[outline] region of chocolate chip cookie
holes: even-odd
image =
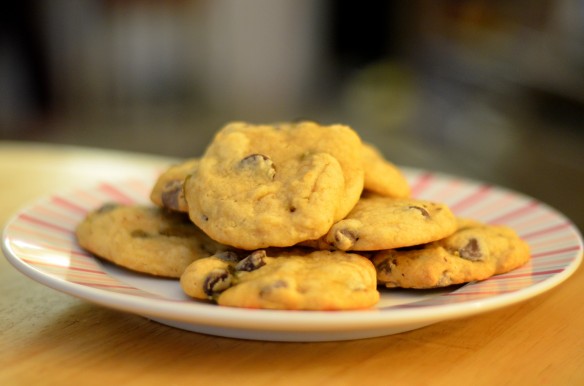
[[[154,185],[151,191],[150,198],[153,203],[160,207],[179,212],[188,212],[187,204],[185,199],[183,186],[185,179],[195,171],[199,163],[199,159],[193,158],[170,167],[159,176]]]
[[[251,250],[269,247],[282,247],[291,246],[301,241],[320,237],[327,232],[335,221],[344,217],[356,204],[363,189],[364,175],[360,138],[351,128],[342,125],[322,126],[312,122],[302,122],[292,124],[270,125],[254,125],[243,123],[232,123],[220,130],[201,159],[197,169],[186,181],[184,187],[191,220],[215,240],[239,248]]]
[[[411,248],[389,250],[378,252],[372,259],[377,271],[378,282],[388,287],[419,288],[434,288],[486,279],[494,275],[508,272],[526,263],[530,257],[529,247],[511,228],[504,226],[485,225],[475,221],[460,219],[458,223],[458,229],[453,235],[431,243]]]
[[[409,184],[404,175],[396,165],[385,159],[381,152],[373,145],[368,143],[363,143],[363,153],[365,174],[364,189],[382,196],[397,198],[402,198],[409,197],[411,192]]]
[[[168,212],[156,207],[140,206],[127,206],[115,204],[107,204],[89,214],[76,228],[76,235],[79,245],[90,252],[104,259],[131,270],[157,276],[178,278],[189,264],[198,258],[206,257],[226,248],[210,239],[187,219],[186,214]]]
[[[371,261],[363,256],[336,251],[315,251],[294,249],[292,250],[259,250],[239,256],[233,252],[220,253],[213,256],[195,261],[186,269],[180,279],[181,285],[186,294],[197,299],[209,299],[220,305],[233,307],[298,310],[337,310],[360,309],[370,307],[379,301],[375,269]]]
[[[451,234],[456,230],[456,218],[446,204],[409,198],[391,198],[365,192],[355,207],[346,218],[334,224],[326,235],[318,240],[300,243],[302,245],[320,249],[331,249],[359,251],[371,251],[404,247],[435,241]]]

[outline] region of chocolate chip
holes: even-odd
[[[475,261],[481,260],[482,254],[480,247],[476,238],[471,238],[465,246],[459,249],[459,256],[468,260]]]
[[[242,159],[239,163],[241,167],[246,168],[251,168],[263,171],[269,179],[273,180],[275,176],[276,172],[275,167],[271,158],[265,155],[256,153],[249,155]]]
[[[176,179],[167,182],[163,188],[161,196],[161,200],[164,207],[177,210],[179,209],[179,199],[183,193],[183,185],[182,180],[176,180]]]
[[[240,162],[242,164],[255,164],[264,161],[268,161],[271,159],[267,156],[262,154],[256,153],[254,153],[243,158]]]
[[[268,296],[270,294],[275,290],[279,288],[287,288],[288,286],[287,282],[283,280],[279,279],[281,280],[277,280],[274,282],[261,288],[260,293],[259,291],[259,296],[262,297]]]
[[[356,231],[348,229],[341,229],[336,232],[334,238],[334,244],[337,249],[342,250],[347,250],[352,247],[359,238]]]
[[[395,260],[394,258],[391,262],[389,258],[386,258],[376,265],[376,268],[378,272],[382,272],[386,274],[391,274],[392,270],[393,267],[397,265],[392,263],[396,261]]]
[[[106,203],[101,206],[96,212],[100,214],[106,213],[111,211],[119,207],[120,205],[117,203],[109,202],[111,203]]]
[[[145,231],[140,229],[136,229],[131,232],[131,237],[136,238],[147,238],[152,236],[146,232]]]
[[[236,263],[240,260],[238,256],[235,252],[231,251],[223,251],[215,254],[214,256],[224,261],[229,262]]]
[[[211,297],[216,294],[225,290],[231,286],[231,276],[227,270],[223,269],[215,269],[208,273],[203,285],[204,293]]]
[[[184,227],[169,227],[167,228],[163,228],[159,230],[159,234],[163,236],[170,237],[179,237],[184,238],[189,237],[193,235],[193,233],[192,229]]]
[[[428,211],[424,208],[419,206],[411,205],[410,204],[409,209],[414,209],[420,211],[422,215],[426,218],[430,218],[430,215]]]
[[[257,269],[266,264],[264,259],[267,255],[265,250],[257,250],[252,253],[243,259],[244,260],[239,261],[235,267],[236,271],[245,271],[249,272]]]

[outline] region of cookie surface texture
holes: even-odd
[[[335,221],[345,216],[357,202],[362,191],[364,178],[360,137],[351,129],[342,125],[323,126],[310,122],[302,122],[297,124],[285,124],[277,126],[232,123],[220,130],[201,159],[196,173],[185,182],[185,193],[191,220],[214,239],[222,243],[249,250],[271,247],[282,247],[291,246],[303,240],[313,239],[325,234]]]
[[[530,257],[529,246],[518,236],[514,230],[505,226],[486,225],[470,220],[459,220],[459,228],[453,235],[441,240],[409,250],[388,250],[377,253],[372,260],[376,267],[379,283],[391,287],[416,288],[434,288],[486,279],[494,275],[508,272],[526,263]]]
[[[185,271],[181,278],[181,286],[187,295],[200,299],[213,299],[218,305],[246,308],[301,310],[343,310],[369,308],[379,301],[375,269],[370,260],[360,255],[340,252],[297,250],[287,251],[257,250],[246,256],[235,258],[233,254],[221,254],[195,261]]]
[[[404,175],[396,165],[385,159],[381,152],[375,147],[368,143],[363,143],[363,157],[365,173],[364,189],[382,196],[397,198],[404,198],[410,196],[411,190],[408,182]]]
[[[361,251],[371,251],[398,248],[421,244],[437,240],[452,234],[456,229],[457,225],[455,216],[445,204],[434,202],[407,198],[399,199],[384,197],[373,194],[364,194],[359,202],[346,218],[334,224],[326,235],[318,240],[302,244],[320,249],[331,249]]]
[[[160,207],[179,212],[188,212],[187,204],[184,195],[183,185],[186,178],[196,171],[199,161],[198,159],[188,159],[179,164],[173,165],[163,172],[158,178],[151,191],[150,198],[153,203]]]
[[[167,212],[157,207],[139,206],[127,206],[108,204],[88,214],[86,218],[76,227],[76,235],[79,245],[90,252],[117,265],[139,272],[152,275],[165,277],[178,278],[189,264],[197,259],[209,256],[225,247],[209,239],[203,232],[190,222],[185,214]]]

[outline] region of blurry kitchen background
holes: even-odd
[[[355,127],[365,140],[376,143],[390,160],[402,165],[433,169],[499,184],[531,194],[582,220],[584,199],[584,0],[483,0],[345,1],[323,0],[48,0],[1,2],[0,13],[0,140],[21,140],[79,145],[183,157],[199,156],[216,130],[229,120],[267,122],[307,118],[324,123],[345,123]]]

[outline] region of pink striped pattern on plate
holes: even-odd
[[[476,300],[511,293],[533,286],[559,274],[578,263],[583,249],[581,236],[571,222],[561,214],[544,204],[532,198],[501,188],[481,183],[428,172],[422,174],[414,173],[408,174],[415,197],[447,203],[457,216],[476,219],[486,223],[511,226],[530,245],[532,258],[529,263],[507,274],[499,275],[483,281],[470,283],[430,299],[396,306],[401,308],[420,307]]]
[[[145,202],[145,198],[150,189],[150,181],[129,179],[122,183],[104,182],[91,189],[73,191],[66,194],[51,196],[22,211],[5,232],[5,238],[22,261],[42,273],[75,284],[113,292],[155,298],[160,296],[139,289],[118,280],[108,274],[103,263],[79,247],[75,240],[74,229],[89,211],[106,202],[117,202],[128,204]]]
[[[530,245],[533,257],[528,264],[512,272],[483,281],[452,288],[429,297],[425,295],[418,300],[415,295],[408,303],[385,305],[383,300],[377,310],[394,312],[406,308],[420,308],[467,302],[500,296],[528,289],[553,278],[568,269],[573,270],[579,262],[582,251],[582,241],[577,229],[561,214],[537,200],[508,190],[481,183],[425,171],[404,168],[405,172],[411,183],[414,197],[443,202],[449,205],[458,216],[473,218],[490,224],[505,224],[514,228]],[[5,244],[22,263],[41,274],[76,285],[109,292],[180,303],[190,301],[184,297],[167,295],[148,291],[148,281],[160,280],[155,278],[141,278],[147,283],[139,288],[115,273],[119,268],[112,267],[82,250],[75,241],[74,232],[75,227],[89,211],[106,202],[112,201],[128,204],[146,202],[154,179],[144,178],[100,183],[94,187],[51,196],[20,212],[4,231]],[[382,290],[382,299],[394,296],[391,290]]]

